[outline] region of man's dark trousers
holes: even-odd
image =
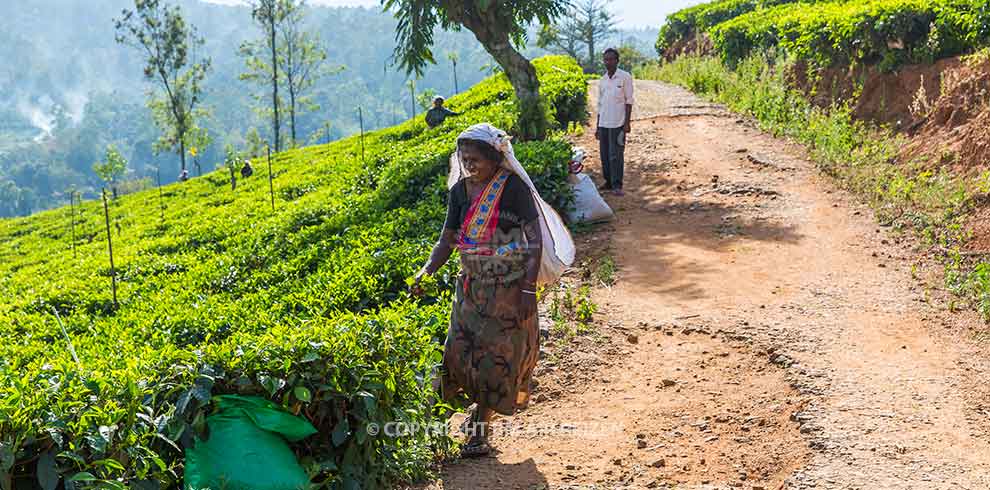
[[[600,153],[602,164],[602,170],[606,188],[617,189],[622,189],[623,185],[624,167],[624,153],[625,137],[623,128],[602,128],[598,128],[599,134]]]

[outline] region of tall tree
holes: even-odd
[[[517,128],[524,139],[543,139],[548,128],[544,106],[539,94],[539,81],[533,64],[515,48],[524,42],[527,26],[536,20],[545,25],[566,11],[570,0],[380,0],[385,9],[393,11],[397,19],[395,56],[407,71],[420,74],[428,63],[436,64],[432,50],[435,27],[454,30],[465,27],[474,33],[475,37],[503,69],[513,87],[518,100],[520,117]]]
[[[112,195],[115,200],[118,196],[117,181],[123,176],[127,170],[127,162],[114,145],[107,145],[105,156],[105,161],[93,163],[93,169],[97,176],[111,187]]]
[[[609,8],[612,0],[576,0],[569,10],[567,15],[555,24],[543,26],[538,39],[538,46],[553,49],[578,59],[587,72],[597,71],[600,65],[600,57],[599,49],[606,38],[615,32],[617,21]],[[578,52],[583,48],[588,56],[582,58]]]
[[[272,128],[275,152],[281,151],[281,125],[279,87],[279,48],[278,35],[284,23],[297,5],[297,0],[255,0],[251,1],[252,17],[263,33],[262,39],[241,45],[240,53],[245,57],[248,71],[241,76],[242,80],[252,81],[260,85],[270,87],[271,95]]]
[[[447,58],[451,61],[452,65],[452,69],[454,86],[454,94],[460,93],[459,92],[457,73],[457,64],[459,60],[459,54],[455,51],[451,51],[447,53]]]
[[[134,0],[134,10],[124,9],[120,18],[115,20],[116,42],[136,48],[146,56],[144,75],[146,79],[156,84],[159,90],[150,94],[149,103],[159,128],[164,132],[156,146],[177,152],[181,162],[181,170],[186,170],[186,150],[187,133],[196,126],[196,118],[203,113],[197,107],[201,101],[202,91],[201,85],[212,63],[209,58],[197,56],[198,50],[204,43],[203,38],[198,36],[194,27],[186,22],[178,6],[170,6],[160,0]]]
[[[651,58],[639,51],[636,47],[631,44],[623,44],[617,48],[620,55],[620,60],[619,67],[627,71],[632,72],[634,68],[647,63],[651,60]]]
[[[575,28],[576,19],[569,17],[559,23],[544,25],[538,34],[537,43],[538,47],[550,50],[557,53],[565,54],[574,58],[584,67],[585,63],[581,52],[580,29]]]
[[[318,34],[305,31],[303,27],[306,10],[305,0],[298,0],[298,2],[290,1],[283,21],[277,26],[279,35],[277,40],[282,43],[277,47],[279,68],[284,78],[288,96],[288,106],[291,141],[294,146],[297,140],[296,118],[298,114],[320,108],[313,103],[309,94],[310,90],[321,77],[339,70],[342,68],[328,69],[325,64],[328,56],[320,43]]]

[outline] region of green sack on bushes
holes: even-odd
[[[213,398],[217,408],[216,412],[207,418],[208,440],[197,440],[192,448],[186,448],[185,479],[185,490],[295,490],[308,487],[310,480],[285,441],[298,441],[318,432],[309,422],[285,411],[277,405],[263,398],[232,395],[221,395]]]

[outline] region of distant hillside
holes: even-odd
[[[0,3],[5,26],[0,35],[0,145],[0,217],[22,215],[67,203],[67,188],[77,186],[88,200],[97,196],[100,183],[90,167],[102,156],[107,144],[115,143],[132,165],[127,179],[154,178],[159,164],[163,182],[174,182],[179,171],[175,155],[152,155],[151,146],[158,134],[145,107],[147,85],[141,78],[142,61],[135,51],[115,43],[112,19],[134,2],[127,0],[19,0]],[[358,107],[363,108],[366,129],[393,125],[413,113],[406,75],[391,65],[395,22],[392,16],[377,9],[312,7],[308,24],[320,34],[332,64],[346,66],[345,72],[327,78],[316,88],[315,101],[321,108],[300,118],[301,133],[307,142],[326,141],[325,128],[329,121],[332,140],[358,131]],[[244,146],[246,132],[255,127],[267,139],[270,124],[252,112],[251,88],[237,79],[244,66],[236,51],[243,41],[259,36],[247,9],[187,0],[178,0],[188,18],[205,37],[214,68],[206,83],[212,117],[204,123],[216,141],[198,159],[206,171],[222,161],[224,145]],[[439,65],[429,68],[417,85],[417,92],[431,91],[447,95],[454,93],[453,69],[446,56],[450,51],[459,55],[458,80],[461,90],[483,79],[495,65],[470,32],[437,32],[435,51]],[[646,51],[656,31],[636,30],[617,36],[635,40]],[[536,57],[544,52],[531,49],[526,54]]]
[[[134,2],[125,0],[28,0],[3,3],[0,9],[8,27],[0,32],[0,106],[0,216],[21,215],[68,201],[64,193],[71,184],[81,189],[87,199],[95,197],[100,184],[91,169],[109,143],[115,143],[132,163],[129,178],[154,177],[156,165],[161,165],[163,182],[174,182],[178,172],[177,156],[151,154],[151,144],[158,134],[145,107],[147,85],[142,78],[142,61],[133,50],[114,42],[113,18]],[[376,128],[397,123],[413,113],[406,75],[390,65],[395,25],[392,16],[374,8],[312,8],[308,24],[320,34],[332,64],[346,66],[345,72],[324,79],[313,94],[320,109],[299,119],[302,136],[326,141],[325,126],[329,121],[331,140],[354,133],[358,128],[357,107],[363,107],[366,127]],[[270,124],[252,112],[251,87],[237,79],[245,64],[235,53],[242,42],[259,36],[247,8],[180,0],[184,13],[206,39],[206,49],[215,66],[207,81],[207,104],[214,114],[205,124],[216,141],[199,159],[208,171],[222,160],[224,144],[243,146],[245,134],[254,126],[267,138]],[[453,93],[453,78],[446,52],[459,54],[458,80],[462,90],[490,74],[480,69],[491,61],[469,32],[438,33],[436,50],[441,64],[428,70],[417,84],[417,92]]]

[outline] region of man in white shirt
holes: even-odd
[[[612,190],[614,195],[623,196],[624,153],[625,139],[631,129],[630,122],[633,100],[633,77],[627,72],[618,68],[619,54],[615,48],[608,48],[602,53],[606,71],[599,83],[598,114],[596,137],[599,141],[603,175],[605,182],[602,188]]]

